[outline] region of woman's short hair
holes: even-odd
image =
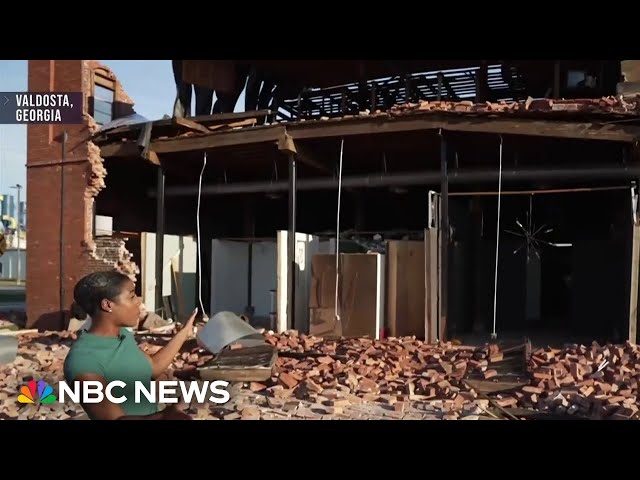
[[[130,279],[125,275],[116,271],[99,271],[87,275],[78,281],[74,289],[74,301],[71,312],[74,317],[80,320],[84,319],[88,315],[93,317],[100,307],[100,303],[105,299],[113,300],[121,293],[123,284]]]

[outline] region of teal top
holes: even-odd
[[[124,410],[126,415],[148,415],[158,412],[157,404],[150,402],[142,391],[139,399],[141,403],[136,403],[135,393],[135,381],[142,382],[147,391],[151,391],[152,369],[150,361],[137,344],[132,333],[127,328],[121,328],[119,337],[110,337],[98,336],[86,331],[80,332],[78,338],[72,345],[64,363],[64,377],[70,385],[78,375],[91,373],[103,376],[106,380],[107,384],[113,381],[120,380],[126,384],[125,388],[114,387],[111,392],[114,397],[126,396],[126,401],[119,404]]]

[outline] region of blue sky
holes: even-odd
[[[101,62],[111,68],[121,82],[125,90],[135,103],[134,107],[137,113],[152,120],[161,118],[165,114],[171,115],[175,98],[175,88],[170,60],[101,60]],[[16,193],[8,187],[18,183],[26,187],[26,133],[27,129],[25,125],[0,125],[0,193]],[[27,91],[28,83],[28,60],[0,60],[0,91]],[[239,100],[238,105],[244,105],[243,94]]]

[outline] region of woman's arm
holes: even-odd
[[[104,396],[103,402],[95,403],[82,404],[82,406],[91,419],[96,420],[191,420],[191,417],[177,409],[173,404],[159,412],[148,415],[127,415],[121,407],[117,404],[112,403]],[[107,383],[103,376],[95,374],[81,374],[74,379],[80,382],[89,381],[98,381],[103,385],[103,389],[106,389]]]
[[[150,355],[145,352],[151,363],[152,369],[152,375],[154,379],[158,378],[169,366],[182,347],[186,340],[192,336],[194,331],[194,321],[198,309],[196,308],[183,327],[165,346],[152,355]]]

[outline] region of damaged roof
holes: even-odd
[[[287,150],[286,140],[297,140],[422,130],[437,130],[582,139],[592,139],[634,143],[640,136],[640,100],[629,101],[617,96],[592,99],[555,100],[530,98],[525,101],[508,101],[475,103],[471,101],[424,101],[393,106],[388,111],[362,112],[358,115],[347,115],[339,117],[261,124],[263,119],[271,113],[267,110],[186,118],[174,118],[120,127],[96,134],[93,140],[100,148],[102,157],[142,156],[158,164],[157,154],[197,151],[255,143],[277,142],[280,150]]]

